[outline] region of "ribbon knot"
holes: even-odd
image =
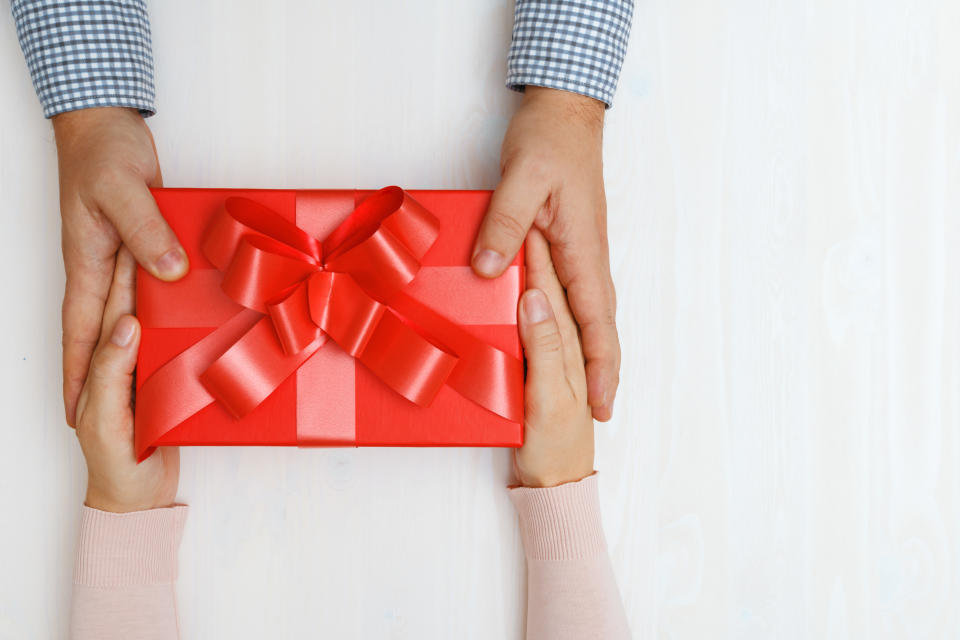
[[[243,417],[269,396],[284,379],[330,340],[359,361],[393,390],[420,406],[428,406],[445,384],[476,403],[512,421],[522,420],[522,367],[517,359],[471,336],[449,320],[408,297],[403,290],[417,275],[422,259],[439,235],[439,220],[399,187],[386,187],[367,198],[322,243],[267,207],[243,198],[228,198],[207,229],[200,248],[209,261],[224,273],[221,288],[235,302],[263,316],[205,369],[199,381],[235,418]]]

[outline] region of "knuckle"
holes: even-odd
[[[549,229],[553,230],[555,227],[562,226],[563,222],[559,222],[561,218],[558,199],[551,194],[547,196],[547,200],[537,213],[534,223],[539,229]]]
[[[74,348],[86,349],[92,352],[99,341],[99,336],[89,336],[77,331],[65,329],[62,335],[62,346],[69,349]]]
[[[620,355],[619,347],[616,351],[596,357],[588,358],[587,369],[603,373],[605,377],[609,377],[614,386],[618,385],[620,372]]]
[[[547,330],[536,334],[533,338],[533,343],[534,347],[539,353],[548,355],[559,354],[562,350],[562,340],[559,332],[555,330]]]
[[[593,313],[589,317],[585,318],[579,323],[582,329],[587,331],[598,330],[613,335],[613,339],[616,340],[616,318],[615,311],[612,307],[606,306],[593,309]]]
[[[146,246],[153,244],[163,236],[165,229],[164,223],[153,216],[140,216],[132,226],[125,239],[125,243],[133,247]]]
[[[511,215],[503,210],[496,209],[489,212],[489,219],[496,233],[516,243],[521,242],[525,237],[528,231],[524,225]]]

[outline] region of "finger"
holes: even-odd
[[[526,274],[527,287],[539,289],[546,294],[554,311],[563,343],[566,369],[568,376],[573,376],[585,386],[584,377],[584,362],[576,325],[564,291],[555,270],[548,243],[539,230],[532,228],[528,234],[525,246]]]
[[[569,242],[551,242],[551,250],[560,280],[564,286],[570,306],[580,330],[580,337],[586,362],[588,398],[595,419],[605,421],[610,419],[619,378],[620,352],[615,316],[615,298],[613,282],[610,273],[606,239],[596,230],[580,229],[575,251]],[[583,236],[594,234],[592,241]]]
[[[112,329],[119,317],[125,314],[133,314],[135,310],[136,264],[132,255],[125,247],[121,247],[117,254],[116,263],[108,296],[104,309],[100,342],[108,339],[108,331]]]
[[[562,338],[549,300],[544,292],[538,289],[529,289],[521,296],[519,308],[519,326],[521,339],[527,361],[527,385],[536,393],[549,394],[552,398],[563,389],[569,389],[565,376],[563,346]]]
[[[63,389],[66,420],[70,426],[75,426],[77,400],[85,382],[91,358],[100,336],[104,309],[114,268],[114,259],[92,260],[77,260],[65,254],[68,274],[62,308],[63,340]]]
[[[493,195],[479,232],[472,259],[472,266],[478,275],[490,278],[500,276],[516,255],[536,217],[546,203],[549,195],[549,185],[521,163],[508,166]]]
[[[98,346],[92,359],[85,389],[87,395],[86,406],[97,405],[99,414],[108,417],[115,415],[117,420],[121,419],[123,411],[129,410],[130,405],[132,374],[135,367],[140,335],[140,324],[133,315],[120,315],[110,328],[109,337]],[[83,417],[80,413],[77,420]]]
[[[112,223],[137,262],[155,276],[163,280],[176,280],[187,273],[189,266],[187,256],[170,227],[163,218],[150,191],[142,179],[131,173],[105,183],[102,195],[98,197],[98,204],[102,212]]]

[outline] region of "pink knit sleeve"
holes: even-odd
[[[549,488],[511,487],[510,496],[518,512],[528,571],[527,616],[527,640],[601,639],[606,640],[630,639],[630,633],[608,554],[600,515],[597,477],[596,472],[580,481]]]
[[[171,507],[120,514],[107,512],[83,506],[71,608],[70,637],[74,640],[107,640],[136,638],[146,640],[172,640],[180,637],[175,595],[178,552],[187,513],[185,504]]]

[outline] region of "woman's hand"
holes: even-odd
[[[140,464],[136,463],[133,434],[132,382],[140,338],[140,325],[133,315],[135,296],[135,260],[125,248],[121,248],[117,256],[113,279],[105,305],[101,332],[77,405],[76,432],[88,467],[88,485],[85,505],[110,512],[130,512],[170,506],[175,501],[179,475],[179,449],[175,447],[162,447]]]
[[[525,392],[525,445],[516,451],[515,460],[517,474],[521,484],[531,487],[549,487],[582,479],[593,472],[594,454],[594,435],[591,408],[588,404],[584,360],[577,329],[563,289],[555,271],[548,244],[539,230],[531,229],[526,242],[526,281],[528,289],[521,298],[518,315],[520,333],[527,361]]]

